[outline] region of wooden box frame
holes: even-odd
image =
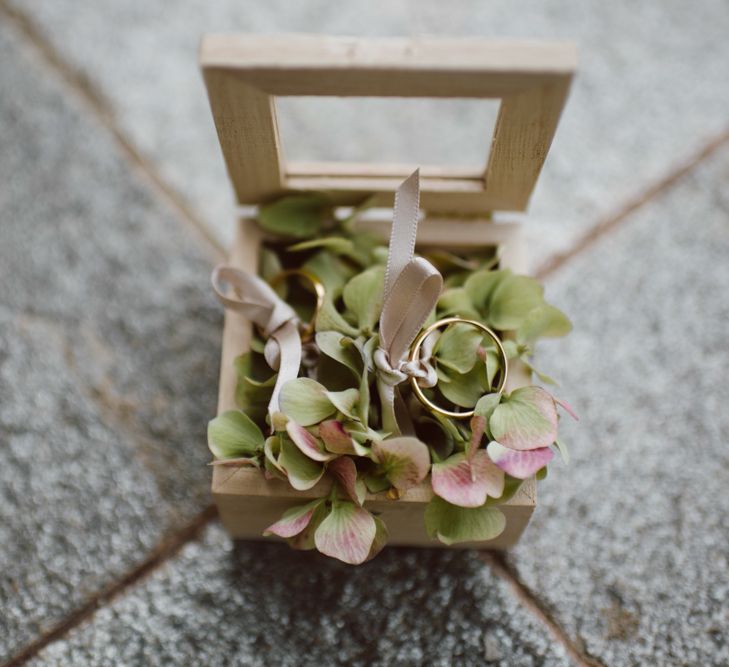
[[[327,192],[337,204],[351,205],[374,193],[377,205],[392,206],[394,191],[414,166],[284,162],[276,122],[274,96],[286,95],[381,97],[499,98],[501,102],[485,172],[438,167],[421,169],[421,205],[425,215],[418,234],[419,246],[500,247],[500,265],[522,273],[526,271],[524,247],[519,223],[493,223],[491,213],[496,210],[525,211],[552,140],[568,91],[576,60],[572,43],[490,42],[481,40],[405,39],[372,40],[293,35],[273,37],[224,35],[207,35],[201,43],[200,60],[225,161],[240,204],[260,204],[288,192]],[[287,507],[327,494],[331,482],[325,479],[308,491],[296,491],[280,480],[266,480],[257,469],[214,467],[212,490],[223,524],[234,538],[260,539],[264,528],[274,522]],[[365,504],[388,524],[391,545],[444,546],[426,536],[422,512],[433,494],[428,480],[393,501],[384,494],[368,494]],[[248,349],[252,326],[240,315],[227,311],[225,318],[218,412],[236,408],[234,358]],[[536,482],[530,478],[510,501],[501,506],[507,521],[505,532],[490,542],[457,546],[505,549],[517,542],[536,505]],[[229,264],[255,273],[263,234],[252,219],[241,219]],[[527,383],[527,374],[518,370],[511,374],[511,388]],[[382,223],[366,223],[388,233]]]

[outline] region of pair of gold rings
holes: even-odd
[[[449,326],[460,323],[474,327],[490,338],[495,344],[500,365],[499,380],[496,388],[492,390],[497,393],[504,389],[508,375],[508,360],[502,344],[495,332],[481,322],[456,316],[441,319],[430,325],[419,334],[411,346],[409,358],[410,362],[418,362],[421,348],[425,340],[436,331]],[[301,335],[304,342],[311,340],[314,334],[316,319],[323,305],[326,293],[324,285],[314,274],[302,269],[288,269],[277,274],[268,282],[274,288],[287,279],[298,277],[312,286],[316,299],[314,312],[308,323],[302,325]],[[474,415],[474,409],[459,411],[445,409],[438,405],[426,396],[415,377],[410,377],[410,383],[413,391],[420,402],[433,412],[453,419],[468,419]]]

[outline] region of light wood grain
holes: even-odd
[[[280,146],[273,97],[257,88],[240,82],[229,71],[205,68],[203,72],[216,128],[230,178],[239,202],[258,203],[280,194],[283,174],[280,162]]]
[[[297,491],[281,480],[266,480],[258,470],[217,466],[213,470],[213,495],[218,506],[222,523],[234,538],[261,539],[264,528],[278,519],[284,510],[294,505],[325,495],[329,490],[331,482],[325,479],[308,491]],[[462,249],[495,246],[501,248],[501,266],[523,272],[524,266],[523,240],[519,224],[425,218],[419,226],[418,248],[432,247]],[[425,507],[433,495],[428,479],[396,501],[389,499],[383,494],[368,494],[364,505],[372,511],[379,512],[390,533],[390,544],[416,546],[443,547],[441,543],[432,541],[425,533],[423,515]],[[237,381],[233,360],[249,348],[251,325],[237,313],[226,312],[225,320],[218,413],[235,408],[235,389]],[[536,504],[536,484],[533,479],[526,481],[516,495],[502,507],[507,520],[507,528],[497,539],[485,543],[458,545],[459,549],[474,546],[493,549],[505,549],[515,544],[527,524]],[[258,252],[262,236],[253,221],[245,219],[240,221],[230,263],[247,271],[255,271]],[[386,239],[389,231],[389,222],[378,220],[366,220],[358,224]],[[515,365],[510,372],[509,389],[528,383],[529,378],[524,368]]]
[[[208,34],[201,41],[200,60],[202,67],[233,70],[242,81],[274,95],[325,95],[336,96],[498,98],[541,85],[552,79],[571,76],[576,66],[576,51],[573,44],[562,42],[514,41],[457,38],[402,38],[370,39],[292,34],[271,36],[228,34]]]
[[[434,165],[423,170],[421,206],[430,213],[484,215],[493,210],[525,210],[546,156],[568,91],[576,59],[574,45],[565,43],[487,41],[467,39],[368,39],[298,35],[268,36],[236,35],[207,35],[201,43],[200,60],[208,87],[211,106],[231,179],[241,204],[259,204],[288,191],[329,192],[338,204],[357,204],[365,194],[375,193],[379,205],[391,205],[393,194],[410,166],[309,163],[284,164],[278,139],[273,95],[466,98],[494,98],[502,100],[486,172]]]
[[[486,191],[492,195],[491,206],[496,210],[509,208],[525,211],[547,155],[564,105],[569,91],[569,79],[563,79],[504,98],[500,107],[485,175]]]

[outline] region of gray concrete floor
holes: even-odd
[[[56,0],[0,1],[0,595],[0,665],[452,665],[729,665],[729,453],[726,323],[729,319],[729,8],[723,3],[492,2],[390,2],[386,5],[325,2],[212,3],[70,2]],[[565,432],[574,458],[569,468],[557,464],[541,487],[540,506],[521,544],[503,559],[473,552],[391,549],[357,570],[271,544],[229,542],[210,508],[205,425],[215,406],[221,315],[209,293],[207,276],[233,229],[231,197],[195,60],[197,39],[205,30],[298,31],[344,34],[444,34],[574,38],[581,48],[581,70],[526,222],[535,268],[545,276],[549,298],[572,315],[576,329],[569,339],[543,347],[542,366],[563,380],[563,392],[583,418]],[[462,128],[489,123],[490,109],[456,106],[431,112],[419,135],[407,135],[407,115],[383,121],[381,143],[362,141],[347,148],[367,159],[386,150],[413,156],[416,140],[433,136],[428,152],[446,161],[476,157]],[[284,140],[290,153],[321,154],[365,120],[344,107],[327,128],[318,125],[316,107],[283,109]],[[442,142],[442,127],[461,127]]]

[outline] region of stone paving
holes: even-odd
[[[206,287],[211,257],[179,225],[129,168],[104,131],[46,70],[4,21],[0,26],[0,49],[3,53],[2,88],[14,93],[0,95],[0,208],[2,219],[0,250],[0,542],[0,655],[5,658],[64,618],[93,593],[125,573],[165,536],[209,503],[205,423],[215,408],[221,316]]]
[[[544,365],[560,380],[583,420],[564,429],[575,458],[568,469],[555,467],[541,494],[541,510],[512,558],[525,583],[548,603],[569,633],[584,642],[585,650],[611,665],[645,664],[726,665],[729,661],[729,445],[729,388],[723,378],[729,366],[727,327],[729,320],[729,145],[704,163],[671,192],[633,216],[627,225],[562,269],[549,283],[548,292],[575,315],[573,336],[543,349]]]
[[[579,74],[530,210],[528,231],[536,265],[568,246],[600,218],[620,208],[627,199],[641,194],[647,184],[663,176],[676,159],[684,158],[725,127],[729,96],[727,77],[729,18],[725,0],[612,2],[600,0],[526,0],[516,8],[511,0],[464,0],[444,5],[438,0],[390,0],[385,4],[323,0],[250,2],[186,0],[169,5],[141,0],[101,0],[82,4],[58,0],[8,0],[32,16],[39,32],[105,96],[127,135],[223,240],[231,240],[231,191],[228,184],[197,65],[197,46],[202,32],[306,32],[376,36],[436,34],[516,38],[569,39],[577,42],[580,50]],[[351,117],[317,113],[316,105],[300,121],[300,131],[283,139],[293,154],[320,144],[336,145],[359,135],[360,150],[376,160],[382,146],[397,145],[404,158],[418,153],[414,142],[452,127],[479,127],[479,111],[456,106],[437,114],[421,113],[417,132],[402,134],[402,123],[381,124],[379,141],[352,131]],[[448,131],[455,150],[468,154],[475,135]]]
[[[69,665],[472,665],[724,665],[729,663],[729,502],[724,491],[729,481],[726,371],[729,271],[729,142],[725,142],[686,175],[548,278],[548,296],[573,316],[576,330],[568,340],[543,346],[542,366],[562,380],[564,394],[582,416],[566,433],[574,459],[568,468],[557,464],[542,487],[536,518],[504,567],[491,568],[472,552],[390,549],[359,570],[269,543],[231,543],[215,521],[173,555],[78,623],[74,615],[144,563],[162,542],[181,533],[209,504],[205,424],[215,405],[221,316],[206,287],[214,254],[124,153],[96,112],[40,52],[53,48],[64,66],[80,71],[113,112],[114,126],[222,240],[228,235],[230,196],[195,62],[195,45],[202,30],[310,30],[355,34],[440,33],[572,37],[581,41],[583,65],[529,217],[538,263],[548,259],[700,150],[729,124],[727,77],[729,12],[723,2],[681,3],[530,3],[519,13],[508,3],[460,3],[445,13],[437,3],[388,2],[388,11],[316,1],[301,3],[176,3],[173,9],[140,2],[71,3],[30,0],[0,9],[0,490],[0,664]]]

